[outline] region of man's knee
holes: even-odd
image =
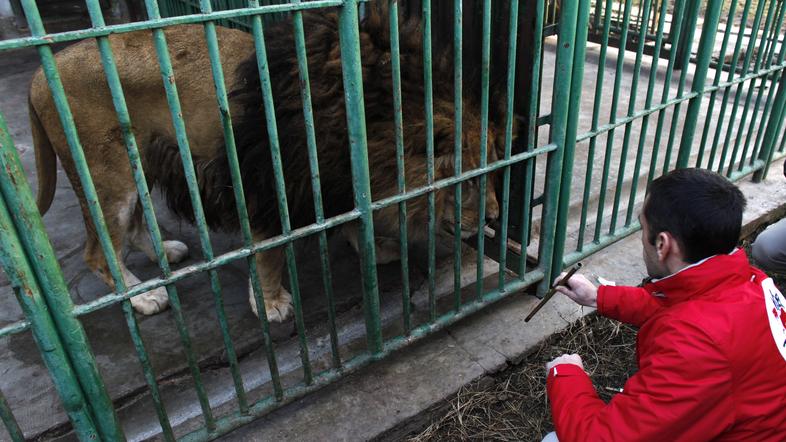
[[[751,247],[751,256],[758,266],[767,271],[786,272],[786,218],[772,225],[759,234],[756,240]]]

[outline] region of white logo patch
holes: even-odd
[[[786,299],[775,286],[772,278],[768,278],[762,282],[762,285],[771,331],[776,344],[784,360],[786,360]]]

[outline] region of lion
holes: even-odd
[[[122,262],[124,247],[131,246],[157,261],[144,221],[131,169],[95,41],[83,41],[58,52],[56,61],[107,226],[127,287],[141,282]],[[207,223],[213,230],[237,230],[239,226],[225,145],[202,25],[180,25],[165,30],[185,125]],[[148,185],[160,189],[169,207],[184,220],[195,221],[153,43],[149,32],[139,31],[109,36]],[[242,180],[254,241],[263,241],[282,233],[257,60],[251,34],[218,26],[217,35],[226,82]],[[332,13],[304,13],[314,123],[325,214],[329,218],[355,209],[354,202],[338,30],[338,15]],[[266,29],[267,50],[291,228],[310,225],[315,219],[300,82],[291,23],[280,23]],[[360,39],[371,189],[374,201],[397,194],[391,59],[386,18],[373,12],[361,24]],[[56,189],[56,159],[58,157],[78,197],[85,223],[86,237],[84,256],[87,267],[114,288],[47,81],[40,69],[35,73],[28,98],[38,174],[37,204],[42,215],[50,208]],[[404,22],[401,31],[402,100],[405,177],[409,189],[427,185],[426,127],[421,34],[417,22]],[[454,176],[454,119],[452,69],[449,57],[438,57],[434,67],[433,119],[435,180]],[[291,296],[282,285],[284,246],[258,252],[255,257],[268,320],[280,323],[293,315]],[[499,211],[491,175],[484,197],[486,220],[479,219],[480,188],[477,177],[462,183],[461,237],[474,236],[488,220],[496,219]],[[398,212],[394,204],[373,213],[378,263],[398,260]],[[461,159],[463,171],[479,167],[481,130],[479,107],[464,96]],[[425,196],[408,201],[407,221],[411,241],[427,239],[428,212]],[[436,191],[436,224],[442,233],[454,235],[454,186]],[[163,286],[136,296],[130,300],[137,313],[148,315],[163,311],[169,303]],[[163,243],[169,263],[178,263],[189,254],[186,244],[170,238]],[[496,161],[502,132],[492,121],[488,128],[488,162]],[[343,227],[355,250],[357,225],[350,223]],[[258,313],[249,282],[249,300],[254,314]]]

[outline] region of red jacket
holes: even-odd
[[[597,395],[587,374],[576,365],[565,364],[557,365],[548,373],[547,388],[557,435],[561,442],[580,440],[692,441],[719,440],[786,441],[786,301],[765,273],[749,265],[744,251],[739,250],[731,254],[714,256],[641,288],[601,286],[598,293],[598,310],[602,315],[640,327],[637,339],[638,372],[627,381],[623,391],[606,404]]]

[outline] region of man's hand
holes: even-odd
[[[583,370],[584,369],[581,357],[577,354],[563,354],[546,364],[547,372],[551,370],[554,366],[562,364],[570,364],[575,365],[579,367]]]
[[[560,286],[556,287],[557,291],[565,295],[580,305],[595,308],[597,308],[597,289],[585,276],[576,274],[571,277],[567,282],[565,286]],[[564,272],[554,281],[555,285],[561,278],[565,276]]]

